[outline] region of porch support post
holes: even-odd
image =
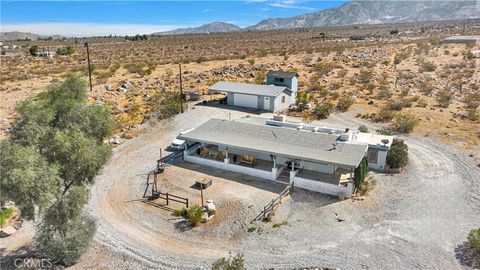
[[[228,149],[227,151],[228,148],[226,148],[225,151],[225,156],[224,163],[228,163],[226,164],[231,163],[228,161],[230,161],[228,153]]]

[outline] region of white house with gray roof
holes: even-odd
[[[211,119],[198,127],[177,137],[186,141],[187,145],[183,154],[185,161],[192,162],[216,168],[240,173],[274,181],[292,184],[297,187],[341,197],[350,197],[353,191],[353,173],[367,153],[368,145],[347,143],[341,135],[307,131],[269,125],[217,119]]]
[[[286,110],[291,104],[295,103],[296,95],[298,88],[298,74],[293,72],[274,71],[270,71],[266,74],[267,80],[267,85],[220,81],[209,87],[209,91],[214,92],[227,93],[227,105],[234,106],[257,109],[256,110],[276,112]]]

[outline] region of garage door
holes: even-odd
[[[257,104],[258,96],[241,94],[235,94],[234,97],[234,105],[237,106],[242,107],[257,108]]]

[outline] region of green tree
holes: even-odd
[[[243,254],[239,253],[232,257],[231,253],[230,253],[228,258],[223,257],[219,259],[212,264],[212,270],[241,270],[245,269],[244,265],[244,261]]]
[[[65,196],[58,196],[54,204],[47,210],[43,220],[38,230],[38,234],[36,240],[40,256],[51,259],[55,263],[59,263],[66,266],[74,264],[79,257],[87,250],[90,242],[94,235],[96,226],[93,218],[83,213],[83,207],[86,203],[88,199],[88,193],[84,187],[76,186]]]
[[[391,146],[387,154],[386,160],[386,164],[390,166],[392,168],[401,168],[405,166],[407,164],[408,160],[408,147],[404,142],[403,140],[395,138],[393,141]]]
[[[35,206],[39,206],[40,212],[48,207],[58,189],[59,176],[58,167],[54,164],[49,164],[46,159],[39,155],[39,153],[32,148],[15,144],[3,139],[0,143],[0,164],[1,186],[0,201],[10,200],[16,202],[22,213],[22,217],[33,220],[35,212]]]
[[[365,178],[368,173],[368,161],[366,157],[364,157],[360,162],[356,169],[354,171],[354,179],[355,187],[358,188],[363,182]]]
[[[32,56],[37,56],[38,50],[39,52],[39,47],[36,45],[34,45],[30,47],[29,51]]]
[[[52,84],[47,91],[20,104],[17,109],[19,116],[13,125],[9,140],[11,145],[2,142],[2,168],[2,198],[10,198],[23,209],[22,216],[33,217],[36,206],[46,210],[39,226],[36,240],[38,244],[41,255],[61,264],[70,265],[86,250],[95,230],[95,224],[92,218],[83,213],[83,208],[88,198],[86,187],[93,182],[95,176],[108,159],[112,150],[103,141],[112,134],[114,125],[108,108],[101,104],[89,104],[87,98],[87,83],[79,74],[72,74],[65,81]],[[4,161],[8,166],[3,166]]]

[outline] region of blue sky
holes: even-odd
[[[255,24],[264,19],[269,18],[287,17],[319,11],[323,9],[341,6],[345,1],[311,1],[289,0],[257,0],[235,1],[27,1],[7,1],[1,0],[1,31],[16,31],[29,32],[46,35],[58,34],[68,36],[106,35],[145,34],[160,31],[170,30],[182,27],[192,27],[215,21],[229,22],[244,27]]]

